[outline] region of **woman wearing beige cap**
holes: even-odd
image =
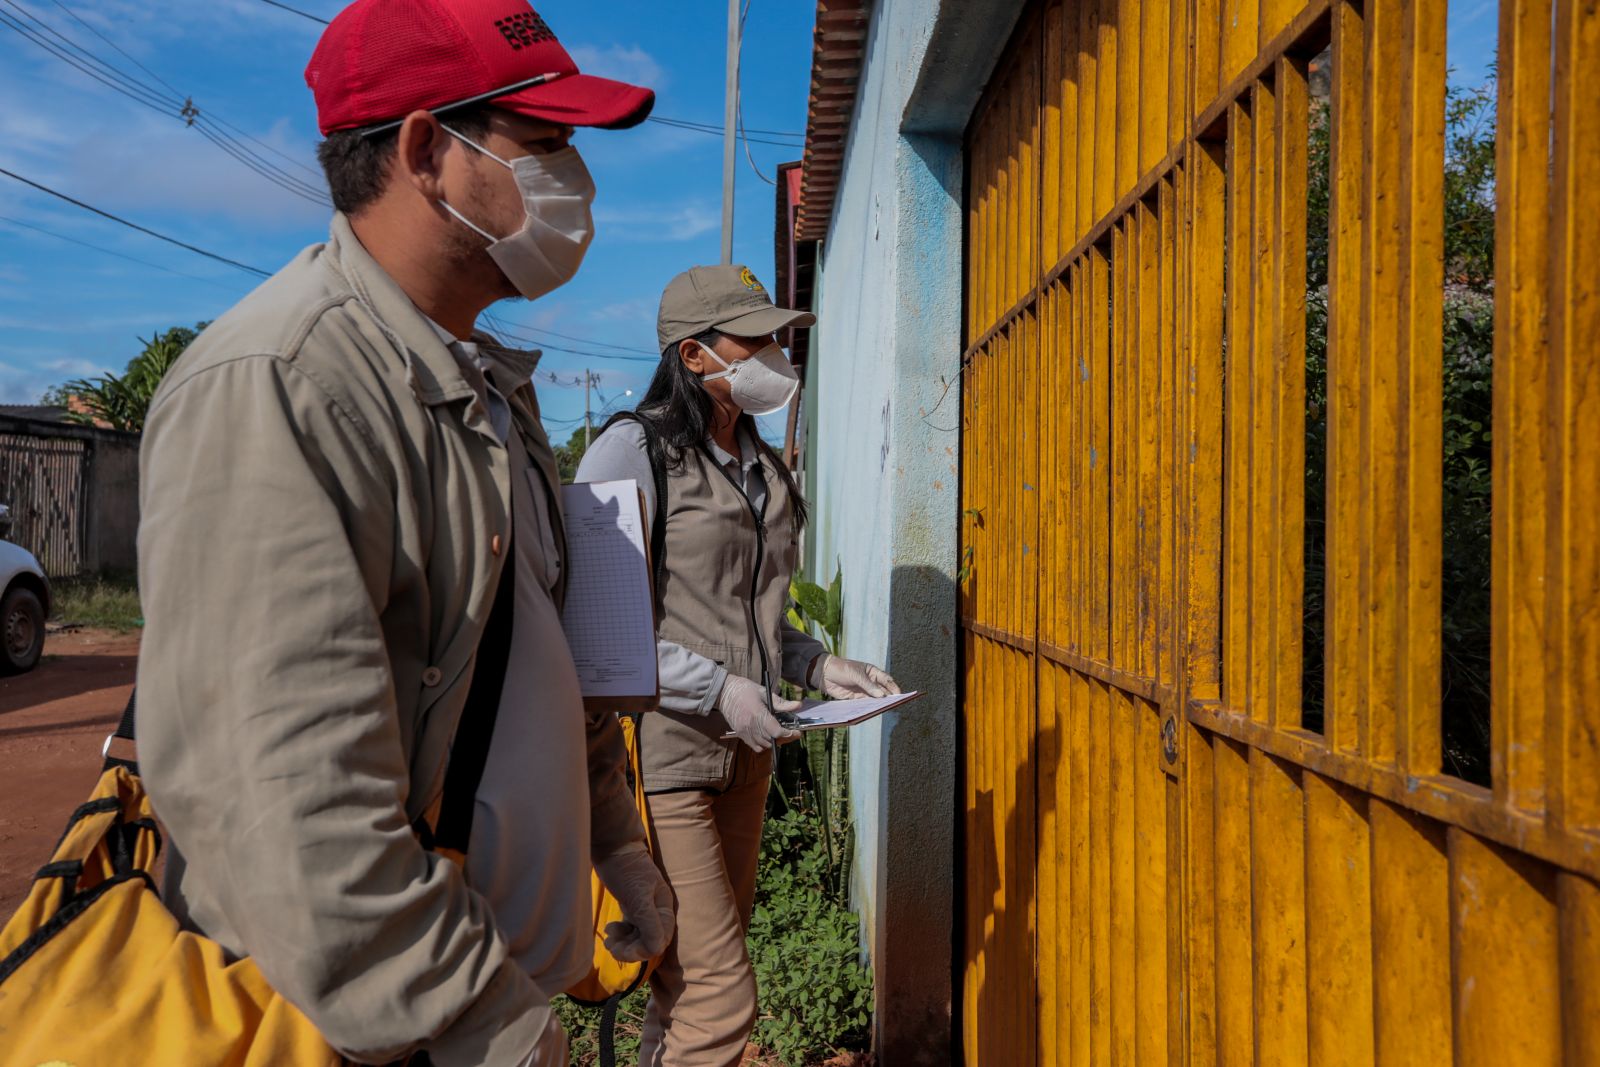
[[[660,866],[677,898],[677,936],[653,978],[640,1062],[647,1067],[731,1067],[739,1062],[756,1017],[756,987],[744,940],[752,908],[762,824],[775,745],[799,737],[780,720],[800,707],[774,693],[780,679],[839,698],[897,694],[897,683],[879,668],[830,655],[783,619],[807,507],[792,476],[758,432],[753,418],[787,407],[799,382],[774,334],[781,329],[814,325],[812,314],[777,308],[748,267],[695,267],[674,278],[663,294],[657,323],[663,359],[638,410],[614,418],[590,448],[578,471],[579,481],[637,480],[653,517],[652,550],[657,569],[658,639],[662,711],[641,720],[641,759]]]

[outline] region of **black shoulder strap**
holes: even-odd
[[[479,643],[472,680],[451,747],[438,819],[433,831],[433,846],[465,853],[469,845],[477,791],[484,772],[498,714],[510,650],[514,612],[516,557],[508,551],[487,624]]]
[[[661,439],[649,419],[640,417],[636,412],[624,411],[613,415],[601,429],[601,434],[619,421],[632,421],[640,426],[645,440],[646,452],[652,471],[655,493],[655,507],[652,519],[650,547],[652,559],[657,618],[661,618],[663,614],[664,581],[666,573],[666,504],[668,485],[665,454]]]
[[[427,847],[443,846],[465,853],[469,843],[477,790],[485,768],[499,708],[511,643],[515,592],[515,557],[508,552],[487,624],[478,647],[473,678],[458,726],[449,758],[438,824],[431,832],[419,821],[418,829]],[[107,739],[102,772],[118,765],[137,775],[137,761],[112,755],[116,740],[135,742],[136,691],[131,694],[116,731]]]
[[[102,774],[106,771],[118,766],[126,768],[129,772],[135,775],[139,773],[136,759],[122,757],[112,754],[118,740],[132,744],[135,740],[135,711],[137,691],[130,693],[129,699],[115,732],[106,739],[103,754]]]

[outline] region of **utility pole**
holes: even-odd
[[[592,429],[590,394],[594,376],[589,370],[585,368],[584,379],[585,395],[584,440],[585,454],[589,446]]]
[[[741,41],[740,0],[729,0],[724,129],[722,240],[722,264],[733,263],[733,239],[736,145],[735,141],[739,102],[739,61]]]

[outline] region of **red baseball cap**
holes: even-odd
[[[523,115],[558,124],[619,129],[637,125],[647,117],[654,104],[654,91],[581,72],[540,15],[524,0],[355,0],[333,19],[319,41],[304,75],[316,101],[322,134],[398,121],[414,110],[441,110],[470,103],[487,103]]]

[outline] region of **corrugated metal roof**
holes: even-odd
[[[832,214],[842,166],[842,158],[858,90],[870,10],[870,0],[818,0],[801,194],[794,236],[799,240],[823,240]]]

